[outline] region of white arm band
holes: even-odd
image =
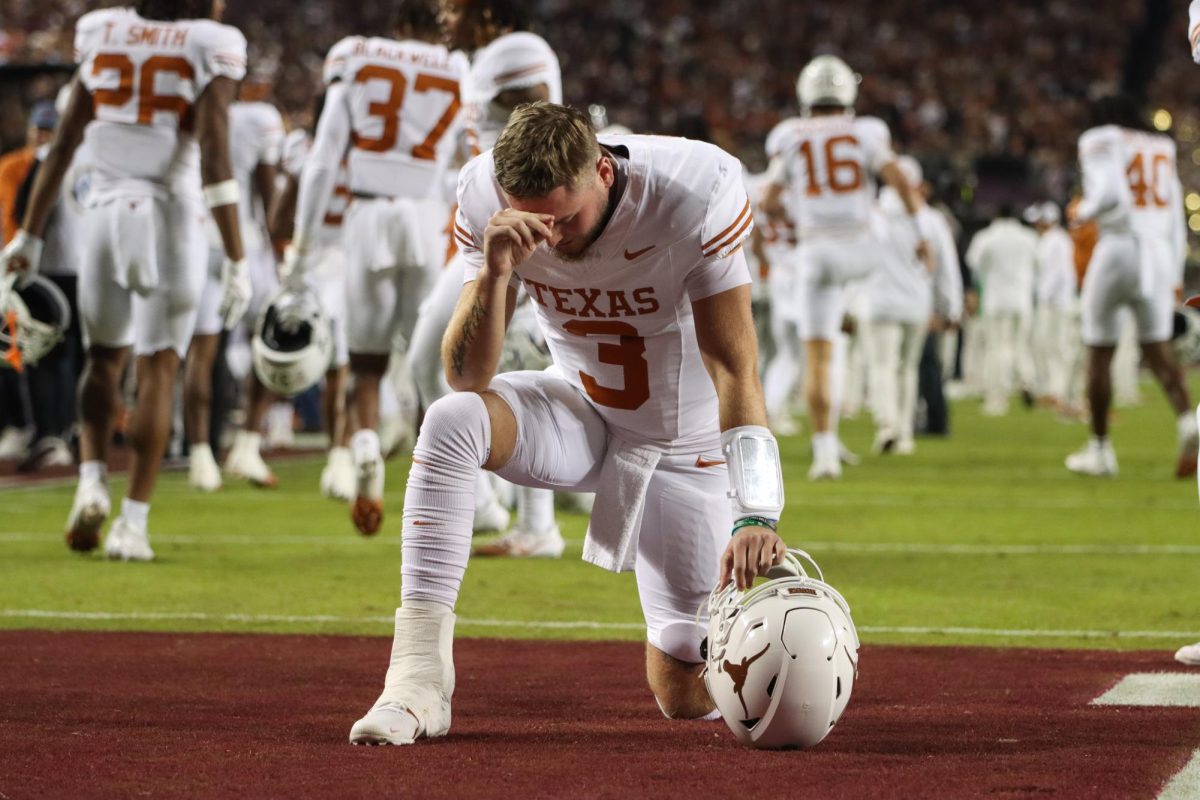
[[[235,179],[230,179],[219,183],[203,186],[203,192],[206,203],[210,209],[238,203],[240,198],[239,185]]]
[[[784,507],[784,494],[780,456],[776,439],[769,429],[759,426],[740,426],[723,432],[721,438],[722,450],[727,461],[730,484],[730,494],[736,517],[757,516],[778,520]]]

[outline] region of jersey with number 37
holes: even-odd
[[[153,184],[175,192],[199,191],[199,150],[193,134],[196,102],[212,80],[223,76],[239,82],[246,74],[246,41],[238,29],[209,20],[160,21],[143,19],[131,9],[98,10],[84,15],[77,23],[75,41],[80,81],[94,99],[94,119],[87,128],[86,137],[94,163],[97,188],[132,180]]]
[[[461,96],[460,84],[470,65],[465,55],[437,44],[411,40],[402,41],[354,36],[342,40],[329,51],[323,71],[326,84],[342,83],[344,103],[327,103],[324,114],[341,114],[348,118],[349,141],[345,155],[351,191],[367,195],[422,198],[436,196],[445,170],[455,150],[455,133],[460,121]]]
[[[768,179],[789,192],[789,205],[801,235],[847,229],[860,229],[868,225],[876,199],[875,175],[894,157],[887,125],[877,118],[846,115],[795,118],[777,132],[771,148],[779,153],[771,162]]]

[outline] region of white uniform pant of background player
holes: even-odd
[[[112,348],[132,346],[136,356],[148,355],[171,348],[182,358],[186,353],[196,320],[198,301],[204,279],[207,242],[203,227],[205,208],[199,200],[180,196],[153,196],[147,195],[122,195],[89,207],[84,216],[78,295],[82,333],[85,346],[97,345]]]
[[[1017,386],[1026,387],[1032,385],[1031,362],[1025,355],[1029,334],[1029,316],[1014,311],[988,314],[979,318],[979,325],[982,329],[984,353],[983,377],[984,385],[984,413],[1002,414],[1007,411],[1010,396]]]
[[[817,339],[832,342],[841,330],[845,307],[845,285],[866,277],[875,266],[879,257],[880,242],[866,229],[842,234],[817,234],[803,239],[798,249],[803,306],[800,316],[801,335],[805,341]]]
[[[1075,349],[1071,339],[1073,335],[1070,312],[1052,305],[1043,304],[1035,310],[1034,321],[1033,348],[1036,370],[1036,392],[1039,396],[1051,398],[1060,403],[1066,399]]]
[[[346,304],[354,312],[347,315],[347,336],[350,353],[389,355],[398,336],[410,337],[416,321],[417,311],[425,292],[429,263],[442,257],[441,234],[447,212],[445,204],[437,200],[394,199],[355,199],[345,215],[344,234],[346,257]]]
[[[719,558],[728,540],[733,514],[727,497],[728,477],[725,465],[702,467],[697,464],[720,459],[714,430],[714,444],[710,450],[663,456],[649,484],[638,537],[635,575],[650,644],[676,658],[693,664],[702,661],[699,646],[705,632],[706,616],[697,628],[694,617],[718,579]],[[514,372],[497,376],[489,388],[508,403],[517,421],[517,441],[511,460],[495,473],[514,484],[547,489],[594,492],[607,447],[608,428],[584,396],[564,380],[548,372]]]
[[[1132,312],[1138,341],[1142,343],[1164,342],[1170,339],[1173,327],[1174,289],[1161,245],[1156,241],[1135,238],[1132,234],[1102,233],[1093,253],[1084,281],[1081,295],[1083,340],[1089,346],[1116,346],[1121,334],[1122,309],[1128,308]]]
[[[436,400],[451,391],[445,379],[441,356],[441,344],[463,287],[463,260],[461,254],[455,256],[436,276],[432,289],[421,302],[409,346],[410,366],[421,404],[425,409]]]
[[[251,300],[243,321],[253,329],[257,324],[258,317],[278,291],[279,285],[275,256],[272,250],[268,247],[246,251],[252,290]],[[225,257],[223,249],[209,247],[204,285],[201,293],[194,335],[218,335],[223,329],[223,321],[219,312],[222,297],[221,272]]]
[[[913,436],[918,380],[918,369],[926,334],[926,326],[920,323],[880,320],[875,320],[866,325],[862,332],[869,365],[869,390],[870,404],[877,429],[891,431],[897,441],[912,442]]]
[[[764,396],[769,417],[773,420],[781,420],[790,415],[790,404],[800,378],[803,359],[803,344],[800,336],[799,313],[803,302],[797,276],[797,266],[793,255],[788,263],[778,263],[773,266],[769,275],[770,305],[770,326],[775,352],[765,370],[763,381]]]

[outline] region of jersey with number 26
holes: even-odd
[[[77,23],[75,41],[76,57],[80,63],[79,79],[93,97],[94,120],[85,131],[99,186],[127,180],[143,181],[175,191],[199,191],[199,150],[193,134],[196,102],[212,80],[223,76],[239,82],[246,74],[246,41],[238,29],[209,20],[158,21],[142,19],[131,8],[97,10],[83,16]]]

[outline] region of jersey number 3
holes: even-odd
[[[400,114],[408,88],[408,82],[404,74],[399,70],[379,65],[366,65],[356,73],[354,80],[357,85],[374,80],[386,82],[390,88],[386,100],[369,104],[368,113],[382,121],[382,131],[378,137],[370,138],[354,132],[352,136],[353,147],[372,152],[388,152],[397,148],[400,129]],[[437,145],[453,121],[460,107],[459,84],[453,79],[422,73],[416,76],[412,89],[417,93],[440,91],[450,94],[450,101],[442,115],[423,141],[411,147],[411,156],[416,160],[435,160]]]
[[[597,346],[600,363],[623,367],[625,388],[619,389],[603,386],[594,377],[581,371],[580,378],[587,394],[598,405],[621,410],[637,410],[650,398],[649,365],[645,358],[645,341],[634,326],[628,323],[610,320],[572,320],[563,326],[567,333],[582,336],[594,335],[619,337],[619,344],[602,343]]]

